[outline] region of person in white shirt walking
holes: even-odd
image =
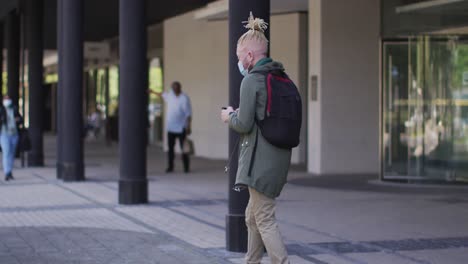
[[[177,80],[171,84],[171,90],[167,92],[161,93],[149,90],[152,93],[162,97],[167,105],[166,122],[166,126],[168,141],[168,166],[165,172],[169,173],[174,171],[174,162],[175,154],[174,149],[177,138],[180,144],[181,149],[183,149],[183,145],[187,135],[191,135],[191,123],[192,111],[190,99],[187,94],[183,93],[181,84]],[[190,165],[189,154],[182,153],[185,174],[190,171]]]

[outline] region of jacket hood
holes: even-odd
[[[257,65],[249,72],[252,73],[262,73],[274,71],[279,71],[284,72],[285,70],[281,62],[274,61],[270,59],[271,61],[261,65]]]

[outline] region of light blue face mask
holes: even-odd
[[[4,99],[3,102],[4,107],[10,107],[12,104],[12,100],[10,99]]]
[[[244,68],[243,64],[240,60],[238,63],[238,67],[240,72],[243,76],[246,76],[248,74],[248,70]]]

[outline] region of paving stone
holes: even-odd
[[[8,261],[14,263],[18,259],[20,263],[41,263],[58,262],[101,263],[220,263],[215,256],[204,256],[201,251],[196,249],[188,244],[183,245],[164,234],[155,234],[88,228],[55,228],[51,230],[47,227],[23,227],[20,232],[13,232],[5,230],[10,228],[0,228],[0,233],[10,235],[1,238],[5,241],[12,241],[17,244],[5,248],[6,255],[0,257],[5,260],[2,264]],[[37,251],[28,245],[28,239],[48,241],[49,245],[53,245],[50,250]],[[170,259],[178,262],[162,262]],[[109,238],[115,239],[109,244]],[[23,234],[18,237],[18,233]],[[90,234],[95,234],[91,238]]]
[[[377,253],[352,253],[347,255],[351,257],[354,259],[368,263],[389,264],[397,263],[406,264],[417,264],[421,262],[417,261],[415,261],[408,257],[395,255],[396,254],[391,254],[379,252]]]
[[[4,256],[0,255],[0,263],[5,264],[20,264],[20,262],[15,258],[17,257],[11,256]]]
[[[54,137],[46,137],[46,162],[52,167],[16,169],[16,181],[0,184],[0,264],[33,263],[87,264],[150,263],[204,263],[244,263],[243,254],[225,251],[225,217],[227,213],[227,179],[221,172],[224,161],[212,161],[195,158],[193,163],[195,172],[190,174],[177,173],[164,175],[165,153],[152,147],[148,149],[149,192],[150,204],[140,206],[123,206],[117,204],[118,190],[118,159],[116,146],[108,147],[99,143],[86,145],[87,182],[64,183],[56,179]],[[374,191],[373,187],[359,188],[352,184],[353,191],[348,191],[343,181],[314,187],[312,179],[303,185],[293,179],[294,185],[288,184],[278,200],[276,214],[281,231],[285,238],[292,263],[372,264],[441,263],[465,264],[468,257],[468,210],[466,206],[468,192],[442,192],[418,191],[415,195],[406,189],[401,193],[398,188],[379,187],[383,192]],[[290,177],[311,177],[304,173],[292,172]],[[269,263],[267,254],[263,263]]]

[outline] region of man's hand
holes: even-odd
[[[228,108],[222,110],[221,113],[221,120],[225,123],[227,123],[229,121],[229,117],[230,113],[234,112],[234,109],[231,106],[227,107]]]

